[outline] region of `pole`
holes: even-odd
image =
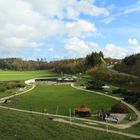
[[[70,124],[72,124],[71,121],[71,107],[69,110],[70,120]]]
[[[75,110],[73,108],[74,118],[75,120]]]
[[[59,108],[57,105],[56,112],[56,116],[58,114],[58,110]]]
[[[106,116],[106,124],[107,134],[108,132],[108,126],[107,115]]]

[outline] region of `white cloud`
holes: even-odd
[[[78,56],[82,56],[88,53],[89,53],[90,50],[89,49],[88,45],[83,41],[77,38],[72,38],[67,40],[66,41],[64,47],[64,49],[71,53],[72,55],[80,57]]]
[[[111,17],[107,17],[100,21],[106,24],[108,24],[115,20],[116,18],[112,16],[113,17],[109,16]]]
[[[135,12],[140,12],[140,0],[138,0],[136,3],[130,6],[125,9],[124,10],[124,14],[129,14]]]
[[[103,15],[108,16],[109,15],[109,11],[105,8],[100,8],[94,5],[90,2],[88,1],[83,0],[81,1],[80,1],[76,8],[77,8],[78,11],[88,15],[95,16]]]
[[[66,30],[69,36],[75,37],[73,36],[81,37],[85,37],[93,35],[95,32],[96,34],[97,29],[96,29],[95,25],[87,21],[83,20],[77,20],[79,21],[71,22],[66,23]]]
[[[98,45],[99,44],[97,44],[93,42],[86,42],[82,40],[81,40],[78,38],[71,38],[67,40],[66,41],[64,45],[64,49],[70,53],[73,57],[84,57],[88,54],[94,51],[95,53],[95,51],[99,51],[100,49]]]
[[[61,36],[67,35],[70,37],[88,37],[92,35],[93,36],[96,34],[97,30],[95,25],[85,20],[79,19],[80,14],[82,13],[87,14],[93,16],[104,15],[108,15],[108,13],[107,9],[98,7],[94,5],[94,1],[92,0],[80,0],[82,1],[74,0],[19,0],[0,0],[0,50],[7,51],[13,51],[14,49],[19,50],[24,49],[22,48],[38,47],[44,44],[42,43],[38,43],[37,39],[38,40],[40,40],[46,38]],[[72,21],[68,20],[67,23],[64,19],[74,19],[74,21]]]
[[[132,46],[139,46],[139,44],[137,40],[138,39],[133,38],[135,39],[131,39],[131,37],[128,41],[128,44]]]
[[[42,14],[48,17],[52,17],[56,16],[56,17],[61,19],[66,18],[77,18],[81,13],[93,16],[97,16],[102,15],[108,16],[109,14],[108,10],[105,8],[101,8],[94,5],[94,1],[92,0],[60,0],[29,0],[27,1],[34,5],[35,8],[39,10]]]
[[[134,53],[140,53],[140,45],[138,41],[136,40],[138,39],[133,38],[132,40],[131,37],[128,41],[128,43],[131,47],[131,52]]]
[[[129,54],[129,52],[125,49],[115,45],[116,44],[111,43],[106,45],[106,47],[104,47],[104,48],[98,45],[97,43],[93,42],[86,42],[77,38],[71,38],[67,40],[64,45],[64,49],[74,57],[83,57],[92,52],[98,52],[102,51],[104,53],[105,57],[119,58],[123,58]]]
[[[104,54],[106,57],[119,58],[123,58],[128,55],[128,51],[125,49],[115,45],[116,44],[111,43],[109,44],[107,44],[105,48],[103,50]]]

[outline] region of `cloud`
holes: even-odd
[[[136,40],[138,39],[132,38],[134,39],[129,38],[131,39],[128,39],[128,43],[131,47],[131,52],[134,53],[140,53],[140,45],[138,41]]]
[[[70,19],[70,18],[74,19],[79,17],[81,13],[82,13],[87,15],[96,16],[102,15],[107,16],[109,15],[109,11],[105,8],[101,8],[94,5],[94,1],[92,0],[50,0],[52,1],[48,0],[28,0],[32,5],[44,15],[48,17],[54,17],[54,16],[61,19],[66,18]]]
[[[87,21],[83,20],[77,20],[79,21],[70,22],[66,23],[66,29],[65,29],[69,36],[72,37],[76,36],[77,37],[87,37],[92,35],[96,33],[97,29],[96,29],[95,25]]]
[[[131,37],[128,41],[128,44],[132,46],[139,46],[139,44],[137,40],[138,39],[133,38],[135,39],[131,39]]]
[[[130,14],[136,12],[140,12],[140,0],[139,0],[134,4],[133,5],[126,7],[128,8],[125,8],[123,13],[126,14]]]
[[[122,8],[118,7],[117,7],[113,4],[109,6],[108,7],[107,9],[109,10],[111,14],[108,15],[110,16],[103,17],[105,18],[100,20],[100,21],[106,24],[108,24],[115,20],[119,19],[123,16],[125,16],[132,13],[140,13],[140,0],[135,1],[137,2],[133,2],[135,3],[125,7],[123,6]]]
[[[108,24],[115,20],[116,18],[112,16],[113,17],[109,16],[111,17],[107,17],[101,20],[101,22],[106,23],[104,24]]]
[[[66,50],[74,56],[78,56],[79,58],[79,56],[84,57],[82,56],[88,53],[89,53],[90,50],[89,49],[88,45],[83,41],[75,37],[76,38],[71,38],[67,40],[66,41],[64,47],[65,51]]]
[[[129,52],[125,49],[115,45],[116,44],[111,43],[106,45],[104,48],[98,45],[97,43],[93,42],[87,42],[82,40],[78,38],[71,38],[67,40],[64,45],[64,49],[74,57],[85,57],[86,55],[91,53],[92,52],[98,52],[102,51],[104,53],[105,57],[119,58],[123,58],[128,55]]]
[[[76,8],[77,8],[78,11],[85,14],[93,16],[97,16],[102,15],[109,16],[109,11],[105,8],[100,8],[94,5],[90,2],[88,1],[83,0],[79,2]]]
[[[96,52],[94,51],[98,52],[100,51],[100,47],[94,42],[86,42],[80,39],[75,37],[76,38],[71,38],[65,41],[64,48],[66,51],[72,55],[72,57],[85,57],[86,55],[91,53],[92,52]]]
[[[99,49],[99,48],[98,44],[97,44],[93,42],[88,42],[88,43],[82,40],[79,40],[81,39],[74,37],[76,38],[71,38],[67,40],[66,41],[64,45],[64,49],[69,52],[72,56],[73,57],[85,57],[85,56],[93,51],[98,51]]]
[[[92,0],[80,0],[82,1],[76,0],[38,0],[0,0],[0,50],[3,51],[11,51],[11,52],[15,50],[17,51],[26,48],[36,48],[44,45],[44,42],[40,43],[40,40],[48,38],[51,38],[59,36],[59,37],[63,36],[74,37],[83,37],[96,36],[97,32],[97,30],[95,24],[91,23],[88,21],[79,18],[80,14],[84,14],[94,16],[104,15],[108,15],[108,13],[107,9],[98,7],[94,5],[94,1]]]
[[[128,51],[125,49],[115,45],[116,44],[111,43],[109,44],[107,44],[105,48],[103,50],[104,54],[106,57],[119,58],[123,58],[127,56],[128,55]]]

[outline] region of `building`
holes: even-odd
[[[82,105],[83,106],[81,106],[77,108],[75,108],[75,115],[78,116],[83,117],[87,117],[91,116],[91,109],[88,108]]]

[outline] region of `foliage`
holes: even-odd
[[[91,75],[92,75],[93,78],[98,81],[100,80],[106,83],[114,84],[118,86],[124,87],[128,87],[126,88],[130,89],[134,90],[139,91],[140,87],[140,79],[138,78],[133,77],[128,75],[124,75],[110,71],[105,68],[97,67],[97,68],[95,67],[89,71],[87,72]]]
[[[6,92],[4,91],[17,88],[21,88],[25,87],[25,84],[23,82],[19,81],[6,81],[4,82],[0,82],[0,92]]]
[[[124,58],[121,63],[117,64],[116,64],[114,68],[119,71],[135,75],[140,76],[140,53],[137,54],[133,55],[132,55]]]
[[[104,57],[102,52],[96,53],[92,53],[85,58],[70,59],[62,60],[47,62],[47,60],[45,59],[37,59],[36,61],[30,60],[23,60],[19,58],[12,58],[0,59],[0,69],[7,70],[25,71],[26,70],[48,70],[48,69],[58,73],[72,74],[81,73],[85,72],[87,69],[88,68],[92,67],[98,64],[100,64],[104,61]]]
[[[102,52],[96,53],[98,52],[92,52],[91,54],[86,56],[86,62],[85,63],[88,68],[91,67],[93,67],[97,65],[98,64],[102,64],[103,62],[103,60],[104,56]]]
[[[111,109],[111,112],[114,113],[128,113],[128,109],[125,105],[121,103],[116,103],[118,104],[113,105]]]
[[[15,70],[19,71],[24,70],[43,70],[48,68],[48,64],[46,60],[42,59],[38,59],[37,61],[29,60],[23,60],[19,58],[6,58],[4,59],[0,59],[0,69],[7,70]]]
[[[139,92],[128,90],[124,88],[118,88],[120,89],[113,90],[112,93],[115,94],[120,94],[124,97],[124,101],[129,102],[127,103],[133,104],[138,108],[140,109],[140,92]]]
[[[93,81],[89,81],[86,86],[87,89],[93,89],[98,90],[102,89],[102,86],[104,86],[104,82],[103,82],[99,80],[98,81],[93,79],[91,80]]]
[[[62,60],[58,61],[50,62],[50,66],[51,66],[54,72],[66,74],[72,74],[81,73],[85,72],[86,68],[85,67],[85,59],[83,58],[79,59],[72,59]]]

